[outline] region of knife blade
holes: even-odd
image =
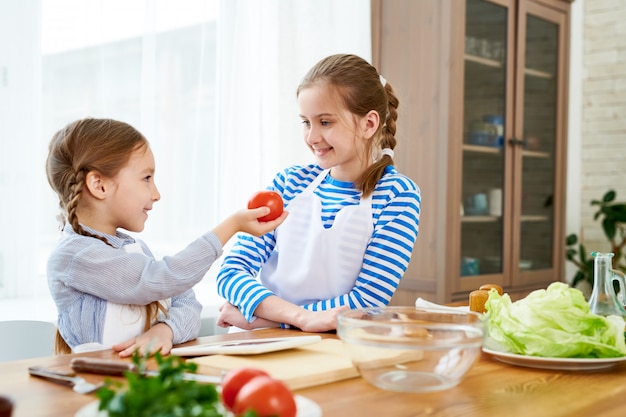
[[[82,394],[89,394],[96,391],[104,385],[104,383],[90,383],[83,378],[75,375],[74,373],[68,374],[67,372],[59,370],[55,370],[41,366],[30,366],[28,369],[30,375],[34,376],[70,387],[76,392]]]
[[[85,357],[78,357],[72,359],[70,363],[71,368],[76,372],[93,373],[114,376],[123,376],[125,372],[138,372],[135,364],[129,362],[106,359]],[[184,380],[191,380],[203,383],[221,384],[222,380],[221,376],[198,374],[186,372],[181,375]],[[149,370],[145,370],[142,375],[153,377],[158,375],[159,371]]]

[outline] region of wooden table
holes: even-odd
[[[622,417],[626,412],[626,363],[622,362],[610,369],[599,371],[562,371],[540,370],[503,364],[484,352],[466,377],[457,387],[437,393],[415,394],[388,392],[372,386],[360,378],[356,378],[295,391],[300,394],[318,403],[322,408],[324,417],[347,416],[362,417],[473,416],[536,417],[607,416]],[[13,417],[73,416],[80,408],[96,399],[95,395],[83,395],[75,393],[70,389],[29,375],[27,369],[31,364],[68,369],[71,358],[77,356],[117,358],[111,350],[74,355],[67,355],[4,363],[0,363],[0,393],[14,398],[16,405]],[[256,331],[204,337],[185,345],[237,339],[285,336],[303,333],[292,330],[268,329]],[[105,377],[91,374],[81,374],[91,382],[100,381]],[[323,334],[322,337],[337,337],[333,334]]]

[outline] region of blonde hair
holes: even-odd
[[[79,221],[76,210],[84,189],[86,176],[91,171],[96,171],[107,177],[114,177],[129,160],[133,151],[149,147],[148,141],[142,134],[127,123],[110,119],[87,118],[72,122],[54,134],[49,145],[49,152],[46,162],[47,180],[59,198],[60,213],[59,218],[62,227],[68,222],[76,233],[98,239],[109,245],[107,238],[92,233],[83,228]],[[166,311],[158,300],[145,306],[147,315],[145,330],[149,329],[160,311]],[[57,330],[55,345],[55,353],[70,353],[71,349]]]
[[[389,82],[382,83],[380,74],[373,66],[363,59],[355,55],[347,54],[336,54],[323,59],[310,69],[301,82],[297,90],[297,96],[304,89],[317,85],[328,85],[336,88],[337,94],[345,108],[355,115],[362,117],[372,110],[378,111],[380,119],[379,126],[372,139],[366,142],[366,157],[371,158],[375,151],[386,148],[394,149],[396,145],[396,130],[397,110],[399,102]],[[386,167],[393,164],[393,158],[389,155],[383,155],[367,168],[355,182],[356,188],[362,191],[363,196],[368,196],[373,192],[377,183],[383,175]]]

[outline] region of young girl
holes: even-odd
[[[264,224],[256,219],[270,213],[267,207],[238,211],[175,255],[156,261],[147,246],[117,229],[135,232],[142,231],[149,212],[160,197],[154,181],[155,165],[153,154],[146,139],[134,128],[124,122],[102,119],[84,119],[71,123],[55,134],[50,143],[46,166],[48,181],[58,195],[62,212],[63,235],[48,261],[48,280],[50,290],[58,309],[57,353],[65,353],[95,344],[101,348],[112,348],[125,358],[135,352],[168,354],[173,345],[196,338],[199,332],[201,306],[195,298],[192,287],[201,280],[213,262],[221,255],[223,246],[236,232],[242,231],[259,236],[277,227],[286,216]]]
[[[407,267],[418,231],[421,193],[415,183],[397,172],[393,165],[398,101],[391,87],[371,64],[356,56],[342,54],[324,58],[310,70],[298,88],[297,95],[305,142],[315,157],[316,164],[290,167],[277,175],[269,188],[281,194],[290,213],[289,218],[277,229],[261,237],[240,236],[229,255],[225,258],[217,278],[218,293],[228,301],[221,308],[218,324],[224,327],[233,326],[246,329],[282,325],[294,326],[306,331],[318,332],[336,329],[336,315],[342,309],[387,305]]]

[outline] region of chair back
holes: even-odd
[[[32,320],[12,320],[8,321],[0,321],[0,333],[2,337],[0,344],[0,362],[4,362],[25,359],[48,356],[53,356],[56,330],[56,325],[51,322]]]

